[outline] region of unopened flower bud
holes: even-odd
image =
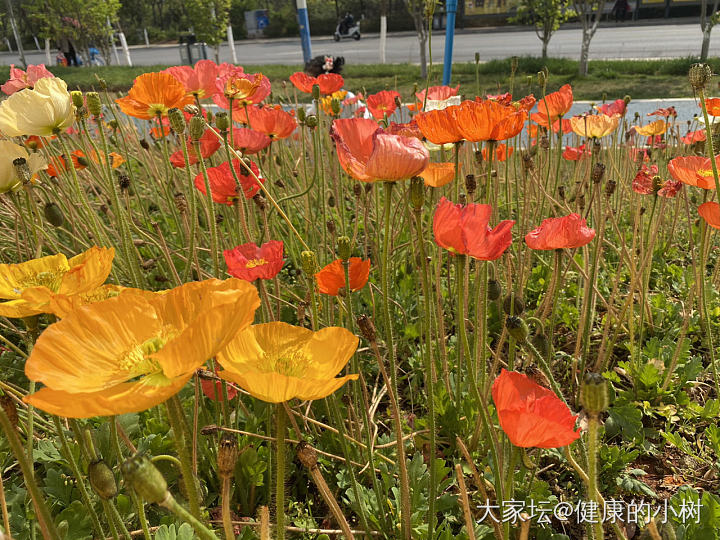
[[[170,125],[174,132],[180,135],[184,135],[187,125],[183,113],[177,108],[170,108],[167,114]]]
[[[604,164],[597,162],[593,167],[591,174],[591,178],[594,184],[600,183],[604,175],[606,168]]]
[[[522,164],[524,169],[527,170],[532,170],[534,167],[534,163],[533,156],[529,153],[527,152],[523,152],[522,157]]]
[[[502,288],[499,282],[494,279],[490,279],[487,284],[487,296],[488,300],[493,301],[497,301],[501,297],[502,293]]]
[[[623,100],[627,106],[631,101],[631,96],[629,95],[625,95],[623,98]]]
[[[551,353],[551,349],[550,342],[548,338],[544,333],[540,332],[541,333],[536,333],[531,336],[530,342],[545,360],[549,359]]]
[[[150,148],[150,146],[146,139],[141,139],[139,142],[140,146],[145,150],[149,150]]]
[[[409,195],[412,207],[416,210],[420,210],[424,206],[425,191],[424,180],[420,177],[415,177],[411,178]]]
[[[301,106],[296,109],[296,116],[299,122],[300,123],[304,123],[306,119],[306,112],[305,108]]]
[[[328,232],[333,236],[336,232],[336,227],[335,222],[332,218],[326,222],[326,228]]]
[[[546,68],[544,68],[544,69],[538,72],[537,75],[538,85],[543,89],[543,93],[546,87],[548,74]]]
[[[612,179],[609,179],[606,183],[605,188],[605,193],[607,198],[611,197],[615,190],[617,185],[616,181]]]
[[[336,201],[334,195],[330,194],[328,198],[328,206],[331,208],[335,207],[336,203]]]
[[[200,140],[203,135],[205,131],[205,122],[203,118],[198,116],[193,116],[190,120],[189,127],[189,131],[191,139],[194,142]]]
[[[114,474],[108,465],[102,460],[98,460],[90,463],[88,467],[88,476],[91,487],[100,498],[107,500],[114,498],[117,494],[117,486]]]
[[[301,254],[301,266],[304,273],[309,276],[313,276],[318,270],[318,264],[316,256],[313,251],[302,251]]]
[[[474,157],[475,161],[478,165],[482,164],[484,160],[481,150],[476,150],[474,153]]]
[[[20,157],[13,160],[13,165],[17,178],[24,184],[30,183],[32,176],[32,174],[25,158]]]
[[[508,318],[506,324],[510,336],[520,343],[524,343],[527,339],[529,335],[529,329],[525,321],[519,317],[513,316]]]
[[[265,210],[267,206],[267,201],[263,195],[259,193],[258,193],[253,197],[253,201],[260,211],[265,211]]]
[[[17,428],[19,420],[16,405],[13,399],[7,394],[3,394],[0,398],[0,407],[4,412],[13,427]]]
[[[142,499],[150,503],[154,503],[158,504],[164,501],[169,494],[167,488],[167,483],[163,476],[148,457],[142,454],[137,454],[124,462],[120,468],[126,481]]]
[[[351,239],[347,236],[342,236],[337,239],[338,253],[339,257],[344,261],[348,261],[351,257],[352,249]]]
[[[332,98],[331,101],[331,109],[333,116],[337,116],[340,114],[341,110],[341,106],[340,101],[336,98]]]
[[[320,97],[320,89],[319,85],[315,84],[312,88],[312,95],[313,99],[318,100]]]
[[[174,196],[174,202],[176,207],[181,214],[186,214],[188,210],[188,202],[186,197],[182,192],[177,192]]]
[[[56,531],[57,530],[58,537],[62,539],[66,539],[69,531],[69,522],[66,520],[61,520],[57,525]]]
[[[219,444],[217,458],[218,474],[222,477],[228,477],[233,474],[238,455],[238,446],[237,439],[234,435],[228,434],[224,434],[221,438]]]
[[[314,469],[317,465],[317,453],[313,447],[305,441],[301,441],[298,445],[296,451],[298,458],[302,465],[310,469]]]
[[[609,398],[607,382],[601,374],[597,373],[586,373],[580,389],[580,402],[587,413],[591,415],[601,413],[607,410],[609,403]]]
[[[318,123],[318,119],[316,115],[308,115],[306,118],[306,124],[309,128],[313,128],[317,127]]]
[[[481,53],[477,52],[475,54],[475,62],[477,65],[480,61],[480,54]]]
[[[508,294],[505,298],[503,302],[503,309],[507,315],[521,315],[524,311],[525,306],[522,298],[518,295]]]
[[[353,184],[353,193],[358,200],[361,196],[363,191],[362,192],[362,187],[359,182],[358,184],[357,182]]]
[[[357,318],[357,323],[363,337],[370,342],[376,342],[376,333],[374,324],[372,320],[366,315],[362,315]]]
[[[215,125],[217,129],[221,132],[227,131],[230,127],[230,120],[228,114],[223,111],[219,112],[215,115]]]
[[[558,186],[558,196],[560,200],[565,200],[565,186]]]
[[[476,178],[474,174],[468,174],[465,178],[465,185],[468,196],[472,196],[475,192],[477,188],[477,182]]]
[[[75,107],[79,108],[84,107],[83,95],[84,94],[80,91],[75,90],[70,92],[72,102]]]
[[[712,76],[712,70],[709,65],[702,63],[696,63],[691,66],[689,72],[689,80],[693,91],[704,90]]]
[[[88,110],[93,116],[97,117],[101,116],[102,112],[102,106],[99,94],[96,92],[88,92],[85,97],[86,102]]]
[[[59,227],[63,225],[64,221],[64,217],[62,212],[60,208],[55,202],[49,202],[44,205],[43,211],[45,218],[49,223],[55,227]]]

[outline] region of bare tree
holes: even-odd
[[[510,19],[511,23],[532,24],[538,37],[542,43],[542,58],[546,60],[548,45],[553,34],[560,26],[564,22],[574,15],[574,13],[570,6],[569,0],[521,0],[517,10],[517,15]]]
[[[419,44],[420,54],[421,78],[427,78],[427,52],[428,30],[427,26],[428,22],[428,12],[431,19],[434,6],[434,0],[404,0],[407,8],[413,20]]]
[[[588,74],[588,64],[590,43],[598,27],[601,18],[604,5],[604,0],[573,0],[573,5],[582,25],[582,38],[581,51],[579,65],[579,74],[583,76]]]
[[[717,23],[720,16],[717,11],[719,0],[714,0],[713,3],[710,15],[708,17],[708,0],[702,0],[701,5],[700,23],[703,36],[700,58],[701,62],[707,60],[709,49],[711,33],[712,28]]]

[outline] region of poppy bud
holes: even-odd
[[[501,297],[502,293],[502,288],[499,282],[494,279],[489,279],[487,286],[487,294],[488,300],[493,301],[497,301]]]
[[[318,119],[316,115],[308,115],[306,118],[306,124],[309,128],[313,128],[317,127],[318,123]]]
[[[347,236],[342,236],[337,239],[338,249],[338,254],[340,258],[344,261],[348,261],[351,257],[352,249],[351,239]]]
[[[579,209],[582,211],[585,209],[585,194],[581,193],[577,195],[576,201]]]
[[[523,152],[522,156],[522,160],[523,168],[526,170],[532,170],[534,167],[534,162],[533,158],[531,154],[527,152]]]
[[[148,457],[143,454],[137,454],[124,462],[121,467],[122,472],[125,480],[145,502],[160,504],[170,495],[167,489],[167,484],[163,476]]]
[[[75,107],[78,108],[84,107],[83,94],[81,91],[71,91],[70,93],[72,102]]]
[[[521,297],[517,295],[510,294],[505,297],[503,304],[503,309],[507,315],[521,315],[524,311],[524,302]]]
[[[305,441],[301,441],[298,445],[296,451],[298,458],[302,465],[309,469],[313,469],[317,467],[317,454],[314,448],[309,444]]]
[[[313,276],[318,270],[318,264],[316,256],[313,251],[302,251],[301,254],[301,265],[303,272],[309,276]]]
[[[475,62],[477,65],[480,61],[480,56],[479,52],[476,52],[475,55]]]
[[[211,111],[206,111],[206,120],[208,124],[212,124],[214,117],[213,112]]]
[[[606,182],[605,191],[605,193],[608,198],[611,197],[615,190],[617,185],[617,181],[611,179]]]
[[[366,315],[362,315],[357,318],[357,323],[362,335],[370,342],[376,342],[376,333],[375,329],[374,324],[370,318]]]
[[[0,397],[0,408],[2,408],[10,423],[14,428],[17,428],[19,420],[17,409],[15,403],[9,395],[5,394]]]
[[[176,207],[181,214],[187,213],[188,209],[188,202],[184,194],[179,192],[174,195],[174,202]]]
[[[458,197],[458,202],[459,204],[464,206],[467,205],[467,195],[464,193],[460,193]]]
[[[169,123],[171,127],[174,132],[181,135],[185,133],[186,127],[186,123],[185,118],[182,112],[177,108],[170,108],[167,113]]]
[[[313,99],[318,100],[319,100],[320,96],[320,89],[319,85],[315,84],[312,88],[312,95]]]
[[[507,318],[506,326],[511,337],[515,339],[518,343],[524,343],[529,335],[529,329],[526,323],[522,318],[513,316]]]
[[[139,142],[141,147],[146,150],[149,150],[150,146],[148,142],[144,139],[141,139]]]
[[[99,78],[97,82],[101,90],[106,91],[107,89],[107,84],[104,78]]]
[[[296,116],[298,120],[301,124],[305,122],[306,118],[306,111],[304,107],[298,107],[296,110]]]
[[[328,232],[333,236],[336,232],[336,226],[334,220],[331,219],[326,222],[326,227]]]
[[[238,455],[238,448],[237,439],[235,436],[228,434],[224,434],[221,438],[219,444],[217,458],[218,473],[223,478],[231,476],[233,474]]]
[[[203,118],[197,116],[193,116],[190,120],[189,129],[190,137],[193,142],[199,141],[203,135],[205,131],[205,122]]]
[[[468,174],[465,178],[465,185],[468,196],[472,196],[475,192],[477,187],[477,182],[476,178],[474,174]]]
[[[60,208],[55,202],[49,202],[44,205],[43,211],[45,218],[49,223],[55,227],[59,227],[63,225],[64,221],[64,217],[62,212]]]
[[[629,95],[625,95],[623,99],[623,100],[627,106],[631,101],[631,96]]]
[[[66,539],[69,531],[69,523],[67,520],[63,520],[58,523],[57,528],[58,537],[62,539]]]
[[[709,65],[702,63],[696,63],[691,66],[689,72],[689,80],[693,91],[704,90],[712,75],[712,70]]]
[[[607,382],[601,374],[597,373],[586,373],[580,389],[580,401],[583,407],[588,414],[595,415],[606,411],[609,405],[609,398]]]
[[[258,193],[253,197],[253,201],[261,212],[265,210],[267,206],[267,202],[265,198],[259,193]]]
[[[106,500],[114,498],[117,494],[117,484],[113,473],[109,466],[102,460],[98,460],[90,463],[88,467],[88,476],[91,487],[100,498]]]
[[[331,194],[328,198],[328,206],[331,208],[335,207],[335,203],[336,203],[334,195]]]
[[[30,183],[32,176],[32,174],[25,158],[20,157],[13,160],[13,164],[17,178],[24,184]]]
[[[546,87],[548,74],[547,68],[543,68],[543,70],[542,70],[537,73],[538,84],[543,90],[543,94]]]
[[[118,122],[114,119],[112,119],[107,122],[107,123],[109,127],[113,130],[117,130],[119,126]]]
[[[419,210],[424,206],[425,191],[424,182],[422,178],[416,176],[411,179],[410,186],[410,193],[409,191],[411,205],[415,210]]]
[[[594,184],[600,183],[604,175],[606,168],[604,164],[597,162],[593,167],[591,174],[591,178]]]
[[[551,349],[550,342],[548,338],[544,333],[540,332],[532,335],[530,342],[540,354],[544,359],[549,359],[551,353]]]
[[[341,107],[340,102],[337,98],[332,98],[331,103],[331,110],[334,116],[338,116],[339,115],[341,111]]]

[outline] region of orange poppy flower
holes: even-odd
[[[150,297],[158,293],[111,284],[105,284],[88,292],[76,294],[70,294],[54,293],[52,294],[46,311],[60,318],[66,317],[72,312],[82,306],[113,298],[121,294],[136,294],[145,295]]]
[[[392,181],[408,179],[419,174],[426,168],[429,161],[429,153],[419,139],[387,134],[371,119],[354,118],[333,120],[330,134],[335,143],[339,161],[345,172],[354,178],[363,182]]]
[[[263,133],[247,128],[233,128],[232,142],[234,149],[241,151],[243,154],[248,155],[256,154],[270,145],[272,141],[270,137]]]
[[[594,229],[587,227],[586,220],[576,213],[572,213],[564,217],[544,219],[539,227],[529,232],[525,237],[525,241],[529,248],[536,250],[549,250],[581,247],[593,240],[596,234]]]
[[[246,168],[240,165],[239,159],[232,159],[233,167],[240,183],[239,187],[227,161],[222,162],[219,166],[207,168],[207,172],[213,201],[217,203],[232,206],[236,202],[241,191],[248,200],[258,193],[260,187],[252,175],[247,174]],[[201,173],[195,176],[194,183],[197,189],[204,195],[207,193],[203,174]],[[250,162],[250,167],[253,173],[257,176],[261,183],[265,183],[265,179],[261,177],[256,163]]]
[[[720,206],[717,202],[709,201],[702,204],[698,207],[698,211],[699,215],[703,218],[708,225],[716,229],[720,229]]]
[[[347,285],[345,278],[345,272],[342,259],[337,259],[320,270],[315,276],[320,293],[335,296],[339,294],[341,289],[346,289]],[[368,281],[370,268],[370,260],[363,260],[358,257],[351,257],[349,260],[349,270],[350,288],[352,292],[362,289]]]
[[[606,103],[595,107],[600,112],[608,116],[619,115],[624,115],[626,111],[627,105],[624,99],[617,99],[610,103]]]
[[[238,109],[233,112],[233,119],[241,123],[246,124],[253,129],[268,136],[272,139],[281,139],[289,137],[297,127],[297,123],[293,115],[285,111],[278,105],[276,106],[252,107],[248,107],[247,112],[243,109]]]
[[[407,123],[399,123],[391,122],[389,126],[384,129],[385,133],[407,137],[413,137],[422,140],[423,134],[414,119]]]
[[[400,94],[395,91],[384,90],[375,94],[369,95],[366,100],[366,104],[367,108],[376,120],[380,120],[387,116],[390,118],[397,108],[396,100],[399,100]]]
[[[454,204],[443,196],[437,205],[433,218],[433,230],[436,243],[454,254],[463,254],[481,260],[494,260],[500,257],[510,245],[512,240],[511,230],[516,221],[510,220],[501,221],[493,230],[488,226],[492,210],[491,205],[481,204],[470,204],[466,205]]]
[[[577,415],[573,416],[569,408],[552,391],[537,384],[524,374],[508,371],[503,368],[500,374],[493,383],[492,394],[500,425],[513,445],[524,448],[534,447],[539,448],[559,448],[569,445],[580,437],[580,429],[575,429]]]
[[[502,141],[516,136],[522,129],[528,113],[523,109],[517,109],[511,106],[506,106],[494,101],[486,100],[481,102],[465,100],[455,112],[459,130],[462,134],[464,139],[474,142],[485,141]]]
[[[531,119],[540,125],[547,127],[556,120],[566,114],[571,109],[573,102],[573,93],[570,85],[566,84],[557,91],[546,95],[544,99],[537,100],[538,112],[531,115]]]
[[[260,301],[256,288],[237,279],[211,280],[189,283],[155,296],[125,294],[79,308],[41,333],[25,366],[27,378],[44,384],[45,388],[25,398],[27,402],[49,413],[72,418],[83,418],[114,415],[142,411],[159,404],[176,394],[205,362],[214,356],[240,332],[250,325]]]
[[[217,79],[216,84],[218,91],[213,97],[213,101],[220,107],[227,110],[231,109],[229,100],[233,99],[233,109],[251,105],[257,104],[264,100],[271,92],[271,85],[269,79],[261,73],[257,73],[253,75],[242,72],[232,72]]]
[[[272,279],[281,271],[284,262],[283,255],[284,246],[282,241],[271,240],[260,247],[251,242],[238,246],[231,250],[225,250],[223,254],[228,268],[228,273],[233,276],[248,281],[253,281],[257,279]]]
[[[464,138],[460,130],[456,116],[459,106],[453,105],[443,109],[423,112],[416,115],[414,119],[425,138],[432,143],[440,145],[458,142]]]
[[[169,73],[159,72],[152,72],[140,75],[135,79],[132,87],[129,91],[127,96],[115,100],[122,112],[130,116],[146,120],[150,120],[160,116],[166,116],[169,109],[174,108],[182,109],[193,102],[193,97],[187,94],[184,85]]]
[[[452,182],[455,176],[455,164],[450,162],[451,163],[429,163],[427,167],[419,176],[422,177],[426,186],[436,187],[441,187]]]
[[[650,123],[644,126],[634,126],[635,132],[642,136],[652,137],[655,136],[660,135],[665,133],[667,128],[666,123],[664,120],[661,119]]]
[[[495,152],[495,159],[500,162],[504,162],[510,157],[511,157],[514,151],[514,147],[510,146],[509,148],[506,144],[500,144],[496,145]],[[488,161],[488,155],[487,148],[484,147],[482,150],[482,154],[483,160]]]
[[[197,142],[199,142],[200,152],[202,159],[206,159],[213,155],[221,146],[221,142],[215,134],[208,128]],[[182,148],[170,155],[170,161],[173,166],[177,168],[185,168],[185,158]],[[190,165],[196,164],[199,160],[191,137],[188,137],[187,142],[188,160]]]
[[[77,150],[71,153],[71,157],[75,170],[81,170],[85,168],[89,165],[88,158],[82,150]],[[123,156],[115,152],[110,152],[109,154],[111,166],[114,169],[120,167],[125,161]],[[101,153],[100,156],[92,149],[90,156],[93,162],[105,164],[105,158]]]
[[[44,147],[43,139],[40,137],[35,135],[31,135],[26,138],[23,143],[26,147],[32,150],[36,150],[40,149]],[[55,136],[51,137],[55,139]]]
[[[572,130],[578,135],[582,137],[596,138],[600,138],[610,134],[617,129],[620,120],[620,116],[614,116],[610,117],[602,113],[597,115],[585,115],[575,116],[570,119]]]
[[[54,294],[72,295],[86,293],[94,290],[104,283],[111,271],[114,254],[114,248],[101,248],[95,246],[81,254],[69,259],[63,254],[47,256],[17,264],[0,264],[0,299],[8,300],[0,303],[0,316],[20,318],[48,312],[48,305]]]
[[[584,144],[578,147],[573,147],[567,146],[563,152],[562,155],[563,158],[570,161],[578,161],[583,158],[591,155],[591,152]]]
[[[344,84],[344,79],[340,74],[332,73],[326,73],[322,74],[317,77],[313,77],[303,72],[296,72],[288,78],[299,91],[306,93],[311,94],[314,85],[319,85],[320,94],[325,95],[332,94],[341,89]]]
[[[647,114],[647,116],[660,116],[667,117],[672,116],[674,117],[678,115],[674,106],[671,106],[667,108],[660,108],[654,111]]]
[[[668,171],[675,180],[704,189],[715,189],[715,183],[710,159],[702,156],[682,156],[671,159],[668,165]],[[717,166],[720,167],[720,155],[715,157]]]
[[[697,142],[701,142],[706,140],[706,131],[703,129],[699,130],[693,131],[688,131],[688,133],[683,137],[681,139],[683,143],[688,145],[693,144]]]
[[[57,177],[61,174],[67,170],[67,165],[64,155],[59,155],[61,156],[51,157],[49,161],[48,166],[46,170],[47,174],[51,177]]]
[[[518,101],[511,102],[512,106],[523,109],[528,112],[534,107],[536,103],[536,99],[532,93],[522,98]]]
[[[720,116],[720,98],[710,98],[705,100],[705,103],[708,115],[715,116]]]
[[[175,66],[165,69],[164,72],[169,73],[183,84],[188,94],[199,99],[212,97],[218,90],[216,86],[216,81],[218,74],[218,66],[213,60],[200,60],[193,66]]]

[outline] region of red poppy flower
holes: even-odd
[[[209,98],[218,92],[216,85],[216,81],[218,74],[218,66],[213,60],[200,60],[193,66],[174,66],[166,69],[165,72],[170,74],[183,84],[188,94],[197,97],[198,99]]]
[[[272,279],[279,273],[283,265],[283,241],[272,240],[259,247],[253,243],[247,243],[223,252],[229,275],[248,281],[253,281],[257,279]]]
[[[271,138],[264,134],[249,128],[233,128],[233,136],[232,140],[234,149],[239,150],[246,155],[256,154],[270,145],[272,141]]]
[[[528,112],[534,107],[536,103],[536,99],[532,93],[522,98],[518,101],[510,103],[517,108],[521,108]]]
[[[216,81],[217,93],[213,95],[213,101],[220,107],[227,110],[231,109],[229,100],[233,99],[233,111],[237,108],[241,109],[246,105],[253,105],[261,102],[271,93],[271,85],[269,79],[261,73],[249,74],[242,72],[233,71],[224,76],[219,77]]]
[[[454,163],[429,163],[427,167],[419,176],[423,178],[425,186],[437,187],[441,187],[453,181],[455,174],[455,167]]]
[[[385,116],[389,117],[394,113],[397,108],[396,99],[400,99],[400,94],[395,91],[389,91],[385,90],[368,96],[366,102],[367,108],[376,120],[382,120]]]
[[[486,95],[486,99],[500,103],[504,105],[509,106],[512,102],[512,94],[508,92],[503,94],[491,95],[490,94]],[[478,100],[478,98],[475,99]]]
[[[683,137],[681,139],[683,143],[688,145],[693,144],[697,142],[701,142],[706,140],[706,133],[705,129],[702,129],[694,131],[690,131]]]
[[[615,101],[597,106],[596,107],[600,112],[608,116],[619,115],[621,116],[625,114],[627,105],[624,99],[616,99]]]
[[[531,119],[540,125],[547,127],[556,120],[566,114],[572,106],[573,102],[573,95],[571,86],[566,84],[557,91],[546,95],[544,99],[537,100],[538,112],[531,115]]]
[[[341,75],[334,73],[321,74],[317,77],[313,77],[303,72],[296,72],[288,78],[299,91],[306,93],[312,93],[313,85],[318,85],[321,95],[329,95],[341,89],[344,84],[344,80]]]
[[[207,171],[213,201],[217,203],[224,204],[232,206],[238,197],[238,186],[230,168],[230,164],[226,161],[215,167],[208,168]],[[240,164],[239,159],[233,159],[233,166],[238,177],[243,194],[248,199],[252,198],[259,191],[260,187],[252,176],[248,174],[246,168]],[[196,188],[205,195],[206,194],[204,176],[199,173],[194,180]],[[256,164],[251,162],[250,167],[253,172],[257,176],[262,184],[266,180],[258,175],[260,174]]]
[[[558,133],[561,128],[564,135],[573,131],[572,126],[572,122],[568,119],[563,118],[556,120],[553,124],[553,133]]]
[[[345,289],[347,285],[345,278],[345,272],[342,260],[337,259],[315,274],[319,292],[328,295],[337,296],[341,289]],[[350,290],[355,291],[362,289],[368,281],[370,268],[370,260],[363,260],[358,257],[351,257],[349,260],[349,268]]]
[[[480,102],[467,100],[459,105],[455,115],[459,129],[465,140],[475,142],[492,140],[499,141],[509,139],[517,135],[522,129],[528,113],[523,109],[517,109],[512,106],[506,106],[494,101],[485,100]]]
[[[683,183],[705,189],[715,189],[715,183],[710,159],[702,156],[683,156],[672,159],[668,164],[668,171],[674,179]],[[720,155],[715,157],[717,166],[720,167]]]
[[[708,225],[716,229],[720,229],[720,206],[717,202],[709,201],[702,204],[698,207],[698,212],[701,217],[705,220]]]
[[[576,213],[572,213],[564,217],[544,219],[539,228],[534,229],[525,236],[525,242],[531,249],[538,250],[550,250],[568,248],[577,248],[585,245],[592,241],[595,236],[595,230],[587,227],[586,220]]]
[[[458,94],[459,88],[459,84],[455,87],[445,86],[432,86],[427,89],[427,98],[430,100],[445,100]],[[417,100],[422,104],[425,100],[426,91],[424,90],[415,93]]]
[[[371,119],[354,118],[352,119],[340,119],[333,121],[330,134],[335,143],[339,161],[346,173],[358,180],[365,182],[404,180],[420,174],[426,167],[429,161],[429,153],[420,140],[386,133]]]
[[[34,135],[26,137],[23,143],[28,149],[35,150],[40,149],[44,147],[43,141],[41,137]],[[51,138],[55,138],[54,136]]]
[[[407,137],[413,137],[422,140],[423,134],[414,119],[407,123],[399,123],[391,122],[389,126],[383,130],[386,134],[397,135]]]
[[[436,243],[440,246],[455,254],[464,254],[480,260],[494,260],[500,257],[510,245],[512,240],[511,230],[515,222],[511,220],[504,220],[492,230],[488,225],[492,211],[492,206],[483,204],[469,204],[465,206],[459,204],[455,204],[443,197],[436,207],[433,219],[433,230]]]
[[[57,177],[61,174],[67,170],[67,166],[65,158],[63,155],[55,157],[51,157],[48,163],[48,166],[46,170],[47,174],[51,177]]]
[[[667,108],[660,108],[652,112],[647,114],[647,116],[658,116],[667,117],[672,116],[674,117],[678,115],[674,106],[671,106]]]
[[[495,159],[500,162],[504,162],[510,157],[511,157],[514,151],[514,147],[507,147],[507,144],[500,144],[496,145],[495,152]],[[487,148],[482,148],[482,154],[483,160],[488,161],[488,155]]]
[[[272,139],[281,139],[289,137],[297,127],[297,123],[293,115],[285,111],[278,105],[276,106],[252,107],[248,107],[247,112],[243,109],[238,109],[233,111],[233,119],[241,123],[246,124],[251,128],[266,135]]]
[[[649,167],[643,164],[641,168],[637,173],[632,183],[632,189],[637,193],[646,195],[654,193],[655,189],[653,183],[653,177],[658,175],[658,169],[657,165],[652,165]]]
[[[222,382],[219,380],[209,380],[201,377],[200,383],[203,394],[211,400],[214,401],[220,401],[223,399],[222,388]],[[233,385],[227,383],[227,395],[228,401],[231,400],[237,396],[238,392],[237,388]],[[213,369],[213,373],[217,373],[216,369]]]
[[[502,369],[501,373],[493,383],[492,394],[500,425],[513,445],[524,448],[559,448],[569,445],[580,437],[580,429],[574,430],[577,418],[555,393],[539,385],[523,374]]]
[[[585,144],[578,147],[573,147],[567,146],[563,152],[562,155],[563,158],[570,161],[577,161],[592,154],[588,148],[587,150]]]
[[[213,155],[221,146],[221,142],[215,134],[208,128],[199,140],[201,159],[206,159]],[[185,161],[182,149],[173,153],[170,157],[170,161],[173,166],[177,168],[185,168]],[[190,165],[196,164],[199,160],[195,150],[195,146],[191,138],[188,138],[187,143],[188,157]]]

